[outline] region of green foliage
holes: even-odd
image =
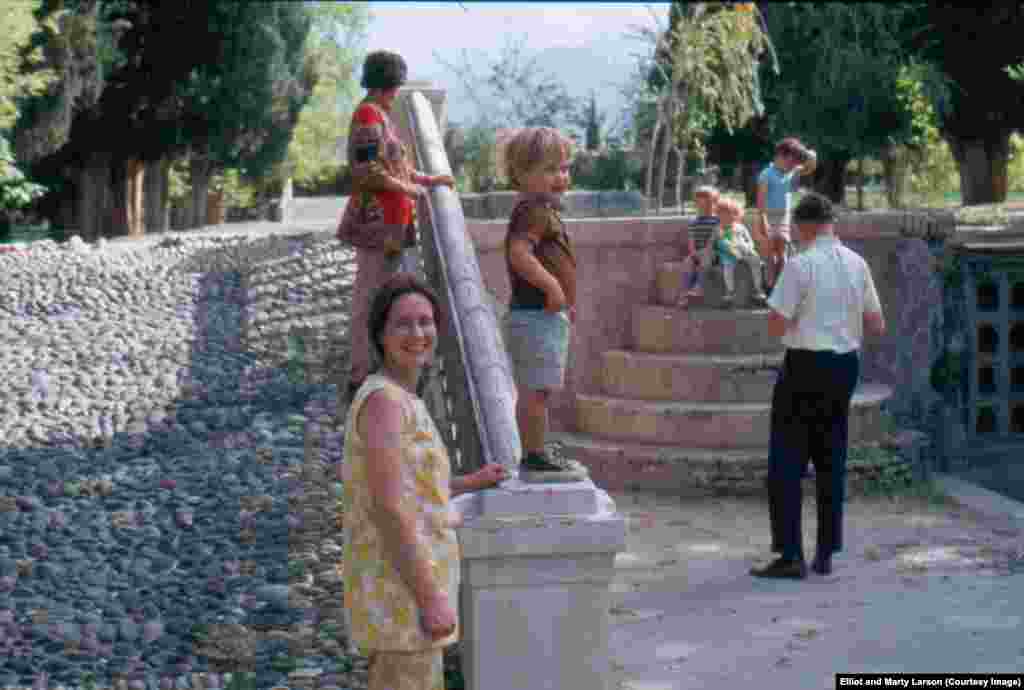
[[[850,447],[847,465],[851,483],[857,486],[860,493],[870,496],[892,496],[906,490],[914,484],[912,469],[897,452],[872,444]]]
[[[497,185],[497,178],[504,178],[504,171],[495,170],[496,160],[496,145],[494,128],[479,124],[469,127],[465,132],[465,161],[463,167],[465,178],[465,185],[463,189],[472,192],[478,192],[493,188]]]
[[[961,384],[961,376],[962,360],[960,354],[945,352],[936,359],[931,369],[929,381],[933,389],[938,393],[942,394],[954,391]]]
[[[225,690],[257,690],[256,679],[256,674],[253,672],[234,672],[230,681],[225,685]]]
[[[366,5],[355,3],[314,2],[306,4],[312,13],[313,25],[307,40],[307,49],[316,78],[316,85],[308,101],[301,111],[288,152],[286,168],[298,186],[321,187],[335,182],[341,168],[337,155],[338,143],[343,148],[348,131],[349,117],[358,96],[358,84],[355,78],[355,71],[361,52],[357,47],[364,37],[368,20]]]
[[[621,147],[615,146],[596,153],[580,152],[574,161],[571,179],[574,188],[593,190],[621,190],[640,189],[643,185],[643,165]]]
[[[1015,81],[1020,82],[1024,82],[1024,62],[1016,65],[1010,65],[1005,67],[1006,73]]]
[[[6,137],[0,136],[0,216],[5,211],[20,209],[27,206],[46,192],[45,188],[28,180],[24,174],[17,166]]]
[[[969,206],[964,206],[956,211],[956,225],[991,226],[1006,225],[1009,221],[1009,216],[1005,204],[977,204]]]
[[[6,4],[0,16],[0,130],[6,130],[15,123],[18,113],[18,101],[41,94],[56,77],[56,71],[45,66],[42,48],[29,46],[31,35],[41,28],[33,14],[39,6],[39,0],[17,0]]]
[[[602,145],[602,133],[607,117],[598,111],[595,92],[591,91],[589,98],[580,105],[578,113],[573,118],[574,123],[579,130],[583,132],[584,142],[584,151],[598,151]]]
[[[220,173],[214,177],[211,183],[212,188],[223,193],[224,207],[241,208],[251,207],[255,200],[256,195],[254,187],[247,182],[238,169],[232,168]]]
[[[664,189],[663,174],[654,175],[654,164],[661,135],[660,128],[666,126],[671,146],[679,150],[679,161],[684,162],[693,154],[702,161],[705,156],[705,142],[716,125],[724,126],[729,133],[762,112],[758,66],[759,57],[772,46],[761,25],[756,6],[752,3],[705,3],[689,4],[673,3],[669,30],[663,34],[641,30],[655,45],[654,71],[661,77],[649,80],[653,93],[649,95],[657,102],[650,146],[645,190]],[[668,152],[661,152],[659,161],[663,171]],[[655,195],[657,206],[661,204],[661,193]]]
[[[907,96],[896,86],[910,60],[902,45],[899,28],[904,22],[905,6],[898,3],[819,3],[809,4],[787,3],[769,6],[766,10],[768,29],[778,49],[781,70],[778,75],[765,73],[766,102],[772,114],[770,125],[773,139],[795,134],[811,141],[824,155],[847,159],[878,154],[884,147],[906,142],[915,135],[913,117],[906,104]]]
[[[1010,192],[1024,192],[1024,137],[1017,133],[1013,133],[1010,138],[1010,160],[1008,168],[1008,186]]]

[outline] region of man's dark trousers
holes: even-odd
[[[772,541],[781,551],[781,558],[788,560],[803,559],[801,523],[802,509],[802,477],[809,459],[815,466],[818,522],[816,552],[826,557],[842,549],[842,519],[845,490],[850,401],[859,376],[859,354],[855,351],[841,355],[833,352],[788,349],[781,372],[773,390],[771,419],[769,473],[770,511]]]

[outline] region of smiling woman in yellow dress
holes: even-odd
[[[368,336],[382,364],[358,389],[347,416],[344,457],[339,476],[344,485],[342,521],[344,545],[342,571],[350,638],[369,659],[369,690],[443,690],[442,649],[458,640],[457,603],[459,580],[459,550],[454,530],[462,518],[448,507],[451,495],[494,486],[506,477],[504,467],[493,463],[469,475],[451,478],[448,453],[423,401],[417,394],[420,376],[434,358],[440,315],[439,302],[431,289],[409,273],[397,273],[373,296],[368,321]]]

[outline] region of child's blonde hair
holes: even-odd
[[[741,202],[727,197],[719,199],[717,206],[719,211],[726,210],[732,211],[736,216],[742,218],[744,210],[744,204]]]
[[[700,185],[694,190],[693,195],[695,199],[699,196],[704,195],[708,196],[717,201],[720,197],[720,192],[716,187],[709,185]]]
[[[517,189],[522,185],[521,176],[530,172],[539,166],[550,163],[559,163],[572,157],[572,143],[570,139],[553,128],[545,127],[532,127],[519,130],[505,143],[505,173],[510,184]]]

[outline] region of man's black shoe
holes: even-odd
[[[820,575],[829,575],[832,571],[831,557],[827,556],[817,555],[812,562],[811,567],[812,571]]]
[[[807,576],[807,568],[804,560],[786,560],[779,558],[768,565],[763,567],[750,569],[750,574],[756,577],[780,579],[805,579]]]

